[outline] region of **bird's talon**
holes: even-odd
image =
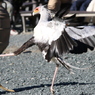
[[[52,94],[56,93],[55,92],[55,90],[51,87],[50,89]]]
[[[16,92],[14,90],[8,89],[4,87],[0,84],[0,88],[6,91],[12,92]]]
[[[70,71],[70,74],[76,74],[72,71]]]

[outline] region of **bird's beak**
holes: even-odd
[[[33,12],[33,16],[39,14],[39,8],[37,8],[39,7],[35,8]]]

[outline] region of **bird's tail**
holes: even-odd
[[[84,70],[87,69],[85,70],[92,68],[94,66],[84,67],[86,68],[81,68],[74,66],[71,65],[63,60],[62,58],[58,57],[57,60],[68,70],[72,73],[73,73],[72,70],[73,69],[77,69]]]

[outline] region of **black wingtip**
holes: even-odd
[[[61,18],[66,15],[69,11],[72,4],[70,3],[65,3],[61,4],[60,10],[57,12],[55,16]]]

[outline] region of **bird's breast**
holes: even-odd
[[[34,34],[35,40],[36,42],[47,43],[50,45],[51,45],[52,41],[54,41],[58,39],[61,35],[64,28],[62,27],[51,27],[53,28],[46,26],[48,25],[44,26],[46,25],[38,25],[34,30]]]

